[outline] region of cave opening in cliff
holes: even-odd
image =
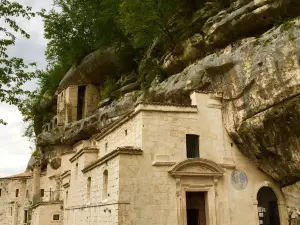
[[[277,198],[275,194],[271,188],[269,187],[262,187],[258,192],[257,196],[258,204],[258,209],[259,225],[280,225],[279,211],[278,209]]]
[[[186,205],[187,221],[187,225],[206,225],[206,216],[205,197],[205,193],[203,192],[187,192],[186,195]]]

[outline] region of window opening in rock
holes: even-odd
[[[18,197],[19,195],[19,189],[16,189],[15,196]]]

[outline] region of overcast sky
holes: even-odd
[[[18,173],[24,172],[32,151],[30,147],[34,148],[34,145],[28,141],[26,137],[22,137],[26,126],[23,121],[20,113],[16,107],[1,103],[0,104],[0,118],[4,120],[9,124],[5,126],[0,125],[0,177],[6,176]],[[47,42],[43,37],[43,23],[41,17],[36,17],[28,21],[29,20],[18,19],[18,24],[28,32],[31,36],[29,40],[18,36],[15,46],[9,50],[9,55],[22,58],[27,62],[36,62],[39,68],[45,68],[46,65],[44,53]],[[52,6],[52,0],[17,0],[20,4],[31,6],[35,12],[43,8],[48,9]],[[37,84],[33,81],[26,85],[31,89],[35,89]],[[2,21],[0,21],[0,26],[2,25]]]

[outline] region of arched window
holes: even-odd
[[[107,199],[108,193],[108,172],[106,169],[103,173],[103,194],[102,196],[103,200]]]
[[[90,176],[87,180],[87,201],[90,201],[91,191],[91,178]]]

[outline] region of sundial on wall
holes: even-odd
[[[248,179],[246,174],[243,171],[239,170],[234,170],[231,175],[231,182],[234,187],[238,190],[242,190],[246,188],[248,183]]]

